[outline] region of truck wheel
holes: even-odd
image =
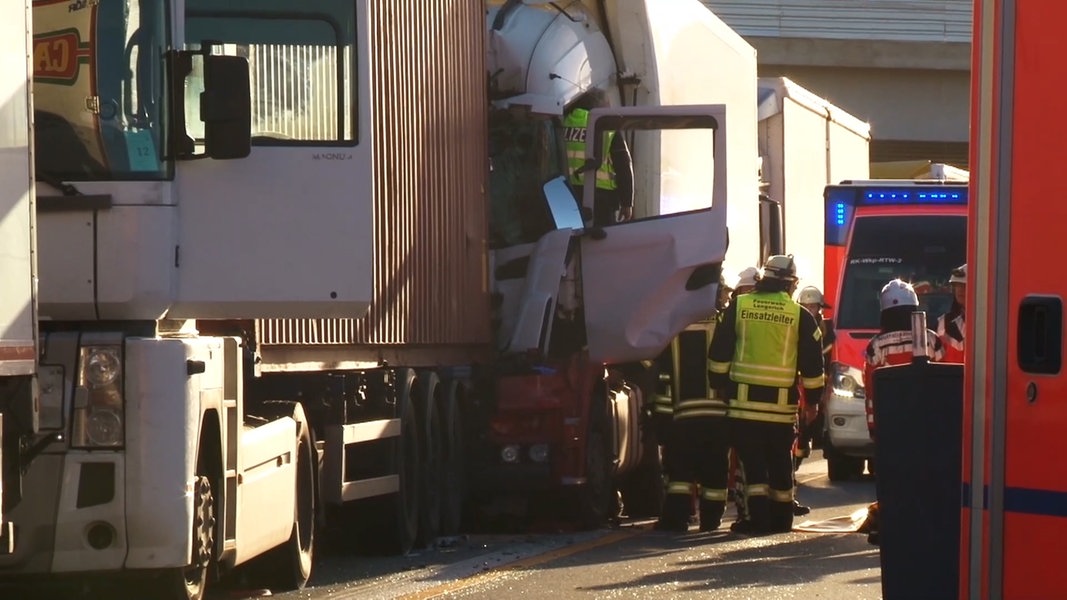
[[[396,370],[396,415],[401,420],[401,435],[396,439],[392,456],[394,470],[399,477],[399,491],[382,499],[386,504],[385,517],[380,523],[386,528],[381,537],[380,549],[391,554],[406,554],[414,547],[418,531],[419,519],[420,482],[419,461],[421,457],[419,427],[413,400],[415,374],[413,370],[404,368]]]
[[[612,440],[606,410],[602,405],[594,405],[590,417],[590,421],[587,431],[585,464],[586,470],[586,482],[579,491],[578,514],[581,524],[587,528],[600,528],[611,518],[617,515],[618,502],[613,483]]]
[[[441,534],[446,535],[457,535],[461,530],[464,511],[465,489],[465,453],[463,431],[462,403],[466,396],[465,384],[457,380],[448,381],[441,403],[440,416],[444,450],[442,469],[443,477],[441,503]]]
[[[161,600],[203,600],[206,589],[209,571],[213,560],[215,527],[214,497],[210,479],[202,474],[197,474],[193,488],[192,561],[189,566],[164,574],[156,587],[157,594],[153,596]]]
[[[293,529],[289,541],[272,550],[261,558],[253,562],[251,578],[260,586],[275,590],[288,590],[303,589],[311,575],[314,553],[317,510],[317,470],[318,463],[311,432],[300,403],[289,403],[291,407],[289,412],[298,423],[296,467],[296,500]]]
[[[440,532],[441,520],[441,493],[443,485],[442,469],[444,449],[438,402],[438,396],[440,392],[440,381],[436,373],[429,371],[420,371],[417,376],[415,389],[416,393],[416,408],[420,433],[420,447],[422,451],[420,459],[419,529],[417,544],[423,547],[433,544]]]
[[[635,470],[624,478],[620,490],[622,495],[623,509],[624,514],[631,518],[650,518],[659,516],[665,493],[664,477],[657,444],[644,444],[642,460]]]

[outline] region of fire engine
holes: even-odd
[[[879,291],[889,281],[898,277],[914,283],[923,310],[934,328],[937,318],[951,308],[952,294],[948,281],[951,271],[965,261],[968,188],[965,182],[908,180],[844,181],[825,188],[825,257],[827,290],[824,296],[832,299],[832,316],[837,336],[833,351],[825,405],[825,448],[830,480],[839,481],[862,474],[874,455],[874,443],[868,430],[862,372],[866,345],[879,329]]]
[[[1067,43],[1060,26],[1067,17],[1067,4],[1054,1],[974,1],[971,131],[972,200],[970,214],[968,314],[965,356],[960,598],[1054,598],[1067,594],[1067,575],[1058,550],[1067,534],[1067,470],[1062,459],[1066,414],[1067,376],[1063,369],[1063,299],[1067,292],[1067,277],[1058,262],[1058,245],[1067,213],[1058,176],[1067,124],[1057,117],[1062,108],[1050,86],[1063,75]]]

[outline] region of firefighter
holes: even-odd
[[[937,333],[945,347],[945,361],[962,363],[964,358],[965,303],[966,301],[967,265],[964,264],[952,271],[949,282],[953,295],[953,302],[949,311],[945,314],[940,316],[937,323]]]
[[[880,295],[880,332],[870,340],[865,351],[864,380],[867,423],[872,439],[877,435],[874,416],[873,371],[883,366],[909,363],[913,359],[914,349],[911,325],[912,313],[919,309],[918,297],[912,285],[898,278],[887,283],[882,289]],[[868,541],[876,546],[879,542],[878,502],[868,506],[868,517],[862,529],[868,532]],[[927,328],[927,345],[930,360],[937,361],[943,358],[943,347],[937,334]]]
[[[739,296],[727,309],[713,339],[709,354],[709,379],[728,399],[728,412],[733,442],[744,465],[749,519],[733,523],[731,531],[759,535],[792,530],[794,495],[792,450],[795,433],[799,395],[795,384],[799,372],[802,386],[816,397],[821,397],[824,381],[819,327],[812,315],[800,307],[791,297],[797,282],[795,263],[792,256],[775,255],[769,258],[753,293]]]
[[[800,397],[800,415],[796,440],[793,451],[794,459],[794,475],[804,459],[809,457],[812,447],[821,447],[819,441],[823,426],[822,397],[810,397],[798,382]],[[831,321],[823,316],[822,309],[832,307],[826,303],[820,288],[813,286],[806,286],[797,293],[796,301],[814,317],[820,328],[824,372],[828,373],[835,339],[835,334]],[[794,516],[802,516],[810,513],[810,508],[794,498]]]
[[[730,455],[730,467],[728,483],[728,498],[732,500],[735,506],[736,520],[747,520],[748,516],[747,503],[745,493],[745,481],[744,470],[737,453],[731,442]],[[750,266],[742,270],[738,275],[738,281],[729,298],[729,302],[734,302],[739,295],[752,292],[760,276],[759,268]]]
[[[673,340],[664,354],[670,356],[670,385],[661,387],[672,391],[672,420],[669,432],[666,453],[670,458],[667,489],[661,516],[655,526],[656,530],[682,533],[688,530],[694,495],[698,496],[699,530],[703,532],[713,531],[719,527],[725,510],[729,464],[729,437],[727,429],[726,402],[710,388],[707,377],[706,358],[718,315],[728,301],[730,289],[720,277],[720,290],[717,315],[688,327]]]
[[[623,135],[610,131],[604,134],[604,146],[608,151],[595,172],[596,190],[594,197],[594,225],[607,225],[632,219],[634,191],[631,153]],[[565,116],[562,123],[568,161],[569,181],[575,196],[580,202],[584,183],[588,121],[590,109],[608,105],[600,90],[592,90],[581,97],[573,104]]]
[[[873,370],[883,366],[910,363],[913,357],[913,339],[911,325],[912,313],[919,309],[918,297],[912,285],[900,279],[895,279],[885,284],[880,293],[880,332],[869,341],[864,354],[865,361],[863,374],[868,428],[873,438],[875,434],[874,409],[875,400],[872,388]],[[943,345],[935,332],[927,329],[927,345],[930,361],[941,361],[944,356]]]
[[[815,317],[820,329],[824,372],[829,373],[832,351],[836,337],[831,320],[824,317],[821,310],[832,307],[825,300],[821,291],[816,286],[806,286],[798,292],[796,300],[804,308]],[[823,427],[822,398],[809,398],[807,394],[801,393],[801,413],[804,417],[800,422],[797,452],[797,468],[803,459],[808,457],[813,446],[819,448],[820,436]]]

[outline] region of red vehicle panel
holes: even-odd
[[[972,129],[971,152],[973,202],[970,217],[970,284],[964,436],[964,504],[961,549],[961,598],[1040,598],[1064,596],[1067,574],[1056,551],[1067,533],[1067,467],[1061,459],[1067,411],[1062,399],[1067,391],[1062,365],[1063,343],[1062,299],[1067,293],[1067,280],[1056,264],[1056,249],[1067,215],[1058,178],[1067,126],[1057,115],[1062,105],[1049,85],[1063,74],[1067,43],[1059,25],[1067,16],[1067,4],[1053,0],[1022,2],[976,0],[972,74]]]

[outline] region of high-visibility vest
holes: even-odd
[[[737,340],[733,359],[730,370],[730,377],[734,382],[771,387],[788,388],[796,383],[800,313],[803,309],[784,292],[742,294],[737,299],[737,313],[736,322]]]
[[[584,185],[584,173],[578,172],[585,165],[586,139],[589,111],[582,109],[574,109],[563,119],[564,134],[569,170],[569,180],[572,185],[579,186]],[[596,188],[610,190],[616,190],[615,173],[611,159],[611,146],[615,133],[606,131],[603,149],[604,157],[596,173]]]

